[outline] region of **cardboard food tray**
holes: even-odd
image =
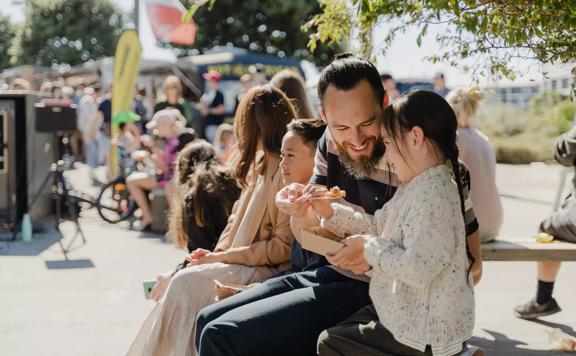
[[[300,242],[303,248],[312,252],[325,256],[334,254],[340,250],[344,245],[342,242],[334,240],[334,237],[328,238],[325,229],[323,232],[321,228],[310,229],[306,229],[302,228],[299,231],[300,238]],[[326,236],[319,235],[321,234]]]

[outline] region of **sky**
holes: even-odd
[[[433,64],[423,59],[426,55],[439,52],[439,47],[434,39],[435,31],[443,31],[448,29],[442,28],[436,28],[429,31],[429,35],[422,43],[421,47],[416,46],[416,38],[418,33],[417,29],[413,29],[404,34],[399,35],[389,50],[386,54],[377,56],[377,66],[380,71],[389,73],[398,79],[431,78],[438,72],[444,72],[448,86],[469,85],[472,81],[472,77],[468,74],[458,70],[446,64]],[[0,8],[3,13],[7,14],[16,22],[22,22],[24,18],[23,9],[24,0],[0,0]],[[523,68],[527,74],[518,80],[525,82],[541,79],[539,67],[525,63],[517,63],[516,65]],[[374,42],[376,46],[381,43],[386,32],[386,24],[381,24],[376,27],[374,34]],[[132,11],[135,0],[113,0],[123,11]],[[480,84],[488,84],[488,80],[483,79]]]

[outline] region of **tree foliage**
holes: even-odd
[[[331,61],[335,53],[341,50],[339,42],[332,45],[321,44],[316,48],[314,54],[307,48],[308,34],[302,31],[301,27],[321,11],[321,7],[316,1],[302,0],[281,1],[275,0],[244,0],[240,2],[236,0],[190,0],[182,2],[190,9],[186,18],[193,18],[197,28],[195,48],[202,52],[216,46],[224,46],[231,45],[249,50],[253,52],[273,55],[282,58],[286,57],[309,60],[319,65],[323,65]]]
[[[310,47],[314,48],[316,42],[326,43],[346,41],[354,29],[362,29],[356,35],[361,38],[364,31],[369,31],[378,23],[390,24],[381,50],[385,51],[395,39],[396,35],[412,27],[420,29],[416,44],[420,45],[432,27],[443,25],[446,30],[438,32],[436,39],[441,48],[439,52],[430,55],[428,59],[433,62],[441,61],[471,70],[474,75],[514,78],[517,73],[512,69],[511,62],[515,58],[536,60],[541,63],[564,62],[573,61],[576,57],[576,1],[555,0],[391,0],[319,0],[323,9],[322,13],[316,16],[306,25],[308,29],[316,29],[310,38]],[[361,54],[368,56],[372,53],[372,44],[361,40]],[[464,59],[478,59],[473,67],[469,68],[462,64]]]
[[[27,5],[26,20],[18,36],[15,53],[20,64],[28,64],[44,66],[75,65],[91,60],[113,55],[122,24],[122,18],[118,9],[108,0],[28,0]]]
[[[15,31],[14,27],[7,16],[0,15],[0,53],[5,54],[0,57],[0,71],[10,66],[10,58],[7,54],[10,47],[11,47],[12,41],[15,35]]]

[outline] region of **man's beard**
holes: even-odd
[[[382,140],[378,138],[372,138],[373,146],[373,152],[368,156],[362,156],[355,160],[349,155],[345,147],[337,143],[336,144],[339,154],[339,159],[341,163],[350,175],[356,179],[362,180],[368,178],[371,173],[375,172],[378,165],[385,152],[385,147]]]

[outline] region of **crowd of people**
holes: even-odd
[[[165,189],[169,208],[168,236],[177,245],[188,250],[176,268],[160,273],[150,295],[156,302],[125,355],[447,355],[460,355],[468,346],[475,323],[475,287],[482,279],[481,244],[497,238],[504,219],[495,179],[496,160],[490,141],[473,123],[483,95],[477,88],[446,89],[443,74],[435,78],[435,91],[398,92],[391,74],[380,74],[372,62],[344,53],[322,70],[318,83],[319,119],[310,103],[302,77],[286,69],[270,79],[242,76],[243,91],[238,97],[233,122],[226,122],[219,72],[206,72],[206,94],[193,106],[183,100],[181,80],[171,76],[164,81],[163,96],[151,110],[144,91],[136,91],[133,110],[139,115],[121,122],[119,135],[108,142],[110,121],[110,96],[101,98],[98,88],[85,87],[68,98],[78,102],[78,127],[89,167],[102,164],[100,152],[115,143],[132,159],[150,158],[154,170],[133,172],[127,179],[128,190],[142,211],[139,229],[146,230],[154,220],[147,193],[159,187]],[[539,262],[537,297],[515,310],[520,318],[535,318],[561,310],[551,295],[560,263]],[[541,223],[540,230],[576,243],[575,200],[573,191],[559,211]],[[338,237],[345,246],[336,253],[323,256],[302,248],[301,229],[319,228]],[[564,165],[575,165],[576,128],[559,138],[555,158]],[[346,195],[337,199],[326,198],[331,188],[338,186]]]

